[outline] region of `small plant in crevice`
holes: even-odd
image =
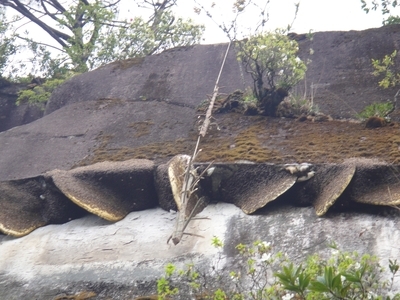
[[[173,264],[170,263],[165,266],[165,275],[159,279],[157,281],[157,289],[158,299],[165,299],[178,293],[178,289],[176,288],[171,288],[170,285],[170,280],[173,275],[174,275],[176,268]]]
[[[296,117],[312,115],[315,115],[319,113],[319,109],[317,105],[314,105],[310,99],[290,93],[289,96],[284,99],[280,104],[277,109],[277,116],[282,117],[290,117],[288,118]]]
[[[312,82],[308,85],[306,76],[304,78],[304,89],[300,86],[296,86],[289,94],[280,104],[277,109],[277,116],[281,117],[294,118],[298,118],[302,121],[307,119],[313,121],[322,121],[333,120],[330,116],[320,112],[318,105],[314,101],[318,87],[318,83],[316,84]]]
[[[384,89],[391,87],[395,87],[399,85],[400,81],[400,73],[396,72],[396,67],[395,62],[397,54],[397,50],[395,50],[389,55],[385,55],[385,57],[381,59],[372,59],[373,75],[381,78],[378,85]],[[388,100],[387,102],[379,103],[374,103],[366,107],[357,117],[364,119],[373,118],[380,118],[385,119],[386,123],[390,121],[389,115],[396,109],[397,103],[397,98],[400,92],[400,89],[399,89],[392,100]]]
[[[371,117],[378,117],[387,119],[388,122],[390,119],[388,115],[393,109],[393,104],[390,102],[383,102],[381,103],[373,103],[367,106],[363,109],[364,110],[355,116],[359,119],[364,120],[365,120]]]
[[[243,102],[249,104],[249,103],[253,103],[256,104],[258,100],[256,96],[254,94],[251,88],[249,86],[248,89],[247,87],[243,93]]]
[[[258,105],[258,100],[257,98],[250,87],[249,87],[247,88],[246,88],[243,94],[243,114],[250,115],[255,115],[259,114]]]
[[[362,255],[356,252],[344,252],[339,250],[335,244],[330,245],[331,258],[325,259],[316,254],[311,255],[301,262],[294,262],[281,252],[274,252],[271,244],[267,242],[257,241],[249,245],[240,244],[235,247],[236,255],[229,259],[223,253],[224,243],[218,238],[214,237],[211,244],[219,251],[217,255],[210,265],[202,263],[198,265],[189,264],[180,271],[174,265],[168,264],[165,270],[165,275],[159,279],[157,285],[158,299],[167,299],[173,295],[172,299],[215,299],[219,300],[232,299],[238,300],[253,299],[318,300],[322,299],[361,300],[400,300],[400,294],[391,292],[395,276],[399,270],[398,260],[389,260],[390,280],[383,278],[385,271],[380,265],[377,257],[366,254]]]

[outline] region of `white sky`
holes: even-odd
[[[361,8],[361,0],[271,0],[268,6],[269,20],[266,25],[267,29],[272,30],[279,27],[286,28],[293,20],[295,9],[294,3],[300,2],[299,12],[291,30],[292,32],[301,33],[324,31],[337,31],[360,30],[382,26],[382,20],[388,16],[382,16],[381,11],[372,11],[367,15]],[[206,25],[203,43],[219,43],[229,41],[225,35],[211,19],[206,16],[204,12],[199,15],[195,14],[194,7],[197,6],[194,0],[178,0],[177,5],[174,9],[175,13],[185,19],[190,17],[197,23]],[[233,0],[197,0],[212,13],[213,19],[219,22],[232,20],[233,16],[232,9]],[[254,7],[248,7],[245,12],[238,20],[238,24],[240,24],[245,35],[249,34],[259,20],[259,10]],[[120,19],[129,19],[141,14],[152,13],[138,8],[135,0],[121,0]],[[36,25],[29,23],[28,25],[21,28],[29,30],[31,38],[58,46],[53,40]],[[392,15],[400,15],[400,8],[391,11]],[[265,6],[266,0],[252,0]],[[216,4],[214,8],[210,8],[212,3]]]
[[[388,16],[382,16],[381,11],[372,11],[367,15],[361,8],[361,0],[269,0],[271,2],[268,6],[269,20],[266,26],[271,30],[280,27],[286,28],[288,24],[292,22],[295,10],[294,3],[300,2],[299,12],[291,31],[298,33],[306,33],[312,30],[313,32],[322,31],[335,31],[360,30],[382,26],[382,20]],[[227,42],[226,36],[211,19],[206,16],[203,11],[200,15],[194,14],[194,7],[197,6],[194,0],[178,0],[177,5],[174,9],[175,13],[185,19],[190,17],[197,23],[206,25],[206,29],[202,43],[212,43]],[[197,0],[213,14],[213,18],[219,22],[225,20],[229,21],[233,19],[232,6],[234,0]],[[242,27],[245,34],[250,32],[249,27],[254,28],[259,15],[259,10],[252,7],[247,7],[245,13],[239,18],[238,22]],[[146,13],[146,10],[138,9],[135,0],[121,0],[120,18],[128,20],[140,14]],[[29,23],[28,26],[22,28],[29,30],[31,35],[39,40],[43,39],[48,40],[50,44],[54,44],[40,28],[33,24],[31,28]],[[393,15],[400,14],[400,9],[391,11]],[[267,0],[252,0],[258,3],[266,3]],[[215,7],[211,9],[211,3],[216,3]]]
[[[361,0],[271,0],[268,6],[270,20],[267,24],[267,29],[273,29],[279,27],[285,27],[292,21],[295,9],[294,2],[300,2],[299,12],[291,31],[298,33],[306,33],[311,30],[315,32],[320,31],[337,31],[360,30],[382,26],[382,20],[388,16],[382,16],[381,11],[372,11],[367,15],[361,8]],[[192,0],[179,0],[177,13],[185,17],[189,17],[193,19],[198,23],[202,23],[206,25],[205,39],[203,43],[215,43],[228,41],[222,32],[204,13],[198,16],[194,13],[193,8],[195,5]],[[197,0],[206,7],[210,7],[212,2],[216,3],[215,9],[210,9],[215,19],[221,20],[229,17],[233,0]],[[249,10],[248,14],[243,16],[240,21],[245,24],[251,25],[258,16],[257,12]],[[392,11],[392,15],[400,14],[399,8],[397,11]],[[217,7],[223,5],[223,9]],[[260,2],[266,2],[265,0]]]

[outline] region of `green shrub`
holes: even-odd
[[[273,253],[273,249],[269,243],[257,241],[250,245],[240,244],[236,246],[237,254],[235,258],[235,264],[231,264],[231,269],[226,270],[218,266],[224,257],[222,253],[223,242],[215,236],[211,244],[219,250],[218,257],[208,270],[191,264],[187,265],[184,269],[177,272],[172,264],[167,265],[165,276],[158,280],[158,291],[159,299],[164,299],[169,295],[175,295],[174,299],[181,299],[190,294],[196,299],[208,299],[223,300],[227,299],[242,300],[246,299],[323,300],[333,299],[350,300],[360,299],[385,300],[400,300],[400,294],[391,295],[391,290],[395,276],[399,269],[397,261],[389,260],[390,281],[382,280],[384,270],[379,264],[377,257],[366,254],[361,255],[356,252],[340,252],[335,245],[331,245],[331,259],[324,259],[315,254],[310,256],[299,265],[291,261],[285,255],[280,252]]]
[[[288,97],[286,97],[284,101],[282,101],[278,107],[277,112],[277,116],[286,117],[297,117],[303,115],[310,115],[315,114],[319,112],[318,106],[313,104],[311,100],[300,96],[297,96],[291,93]]]
[[[257,101],[257,105],[264,115],[269,115],[274,116],[278,105],[288,95],[288,91],[302,79],[303,79],[307,68],[306,63],[301,60],[297,54],[299,48],[297,42],[289,38],[286,31],[278,29],[273,32],[266,32],[253,35],[246,39],[237,43],[238,48],[237,59],[245,65],[246,72],[250,74],[253,80],[253,94]]]
[[[273,90],[280,88],[288,90],[299,82],[304,76],[307,68],[305,63],[297,56],[298,48],[297,42],[289,38],[284,30],[275,30],[277,31],[258,34],[251,36],[247,39],[239,43],[239,50],[237,56],[238,60],[244,63],[247,71],[252,77],[255,85],[253,91],[258,100],[261,100],[264,87]]]
[[[371,117],[376,117],[387,118],[389,113],[394,110],[393,109],[394,107],[392,102],[384,102],[382,103],[374,103],[369,105],[364,108],[362,112],[356,115],[356,117],[362,120],[365,120]]]
[[[378,60],[380,59],[372,59],[372,65],[374,69],[373,74],[375,76],[384,76],[379,82],[379,86],[383,88],[394,87],[400,82],[400,74],[396,72],[395,67],[395,59],[397,55],[397,50],[395,50],[389,55],[385,55],[384,59]]]
[[[383,20],[382,25],[383,23],[383,26],[396,24],[400,24],[400,17],[398,16],[389,16],[387,19]]]
[[[40,105],[47,102],[50,97],[52,92],[60,85],[66,80],[64,79],[49,79],[42,84],[38,85],[31,89],[24,90],[20,92],[16,102],[17,106],[18,105],[25,103],[36,105]]]

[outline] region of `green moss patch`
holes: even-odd
[[[314,122],[308,120],[301,122],[294,119],[274,118],[258,116],[246,116],[235,113],[216,114],[216,122],[220,130],[214,126],[201,142],[200,147],[202,151],[198,158],[199,162],[211,161],[228,162],[242,160],[248,160],[256,162],[281,163],[295,162],[332,163],[341,162],[347,158],[358,157],[378,158],[389,163],[400,163],[400,149],[399,124],[395,123],[390,126],[373,129],[366,129],[364,125],[356,122],[340,121]],[[113,161],[119,161],[134,158],[144,158],[159,161],[164,161],[177,154],[192,154],[197,137],[197,133],[187,128],[181,128],[187,131],[186,137],[162,142],[155,142],[133,147],[132,141],[127,141],[126,145],[117,147],[112,142],[114,136],[104,133],[100,134],[98,138],[98,146],[93,150],[91,155],[84,159],[79,165],[85,165],[106,160]],[[135,129],[131,139],[139,142],[158,126],[154,121],[147,121],[131,123],[129,127]]]

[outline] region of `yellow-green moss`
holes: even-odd
[[[135,132],[133,136],[136,138],[147,135],[150,133],[151,128],[154,124],[154,122],[147,120],[148,121],[136,122],[130,123],[128,127],[134,130]]]
[[[336,121],[315,123],[310,121],[299,122],[293,119],[283,119],[260,117],[261,116],[248,117],[237,114],[229,113],[217,116],[217,122],[221,130],[212,129],[201,142],[200,147],[202,151],[197,161],[210,161],[214,160],[222,162],[226,161],[249,160],[257,162],[283,163],[297,161],[306,161],[315,163],[334,162],[342,162],[345,158],[358,157],[375,157],[391,163],[400,163],[400,138],[398,133],[400,126],[396,124],[373,130],[365,129],[362,124]],[[161,142],[152,143],[137,147],[122,147],[116,148],[111,144],[111,135],[98,135],[98,147],[80,164],[88,164],[105,160],[116,161],[125,160],[133,158],[162,159],[167,159],[177,154],[192,154],[197,137],[197,133],[188,131],[187,138]],[[131,123],[131,128],[135,129],[138,140],[153,130],[156,125],[149,121]]]
[[[111,65],[113,66],[113,70],[120,69],[120,70],[124,70],[136,65],[140,66],[144,61],[145,58],[143,57],[134,57],[136,58],[131,58],[123,60],[118,60],[110,64]]]

